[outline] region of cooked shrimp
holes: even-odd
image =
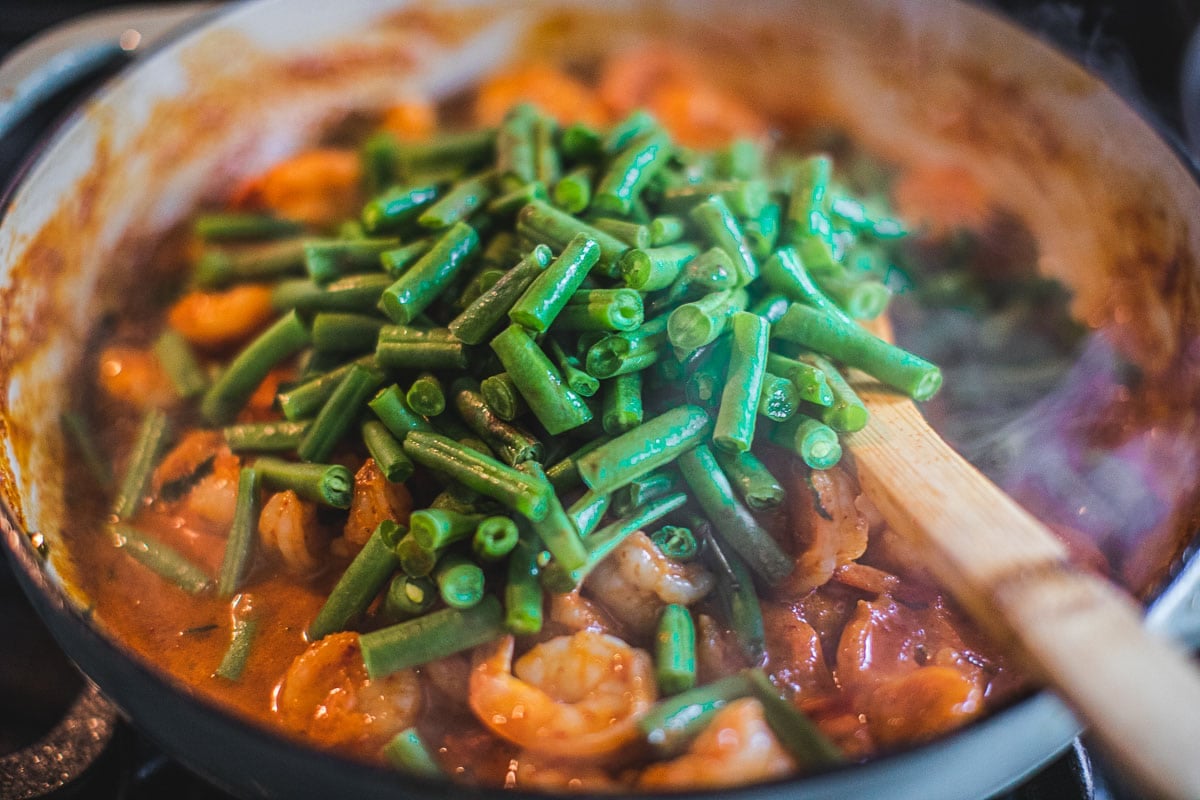
[[[241,186],[232,201],[236,207],[267,209],[280,216],[318,227],[327,227],[355,214],[360,201],[359,192],[361,169],[359,157],[354,151],[335,149],[316,149],[301,153],[274,166],[261,175],[254,177]]]
[[[828,582],[837,568],[860,557],[868,545],[868,528],[866,520],[855,505],[858,489],[853,479],[839,467],[827,470],[789,470],[790,482],[787,495],[796,500],[791,527],[797,539],[796,569],[775,588],[783,596],[796,597]]]
[[[677,81],[663,84],[656,89],[648,104],[650,109],[675,139],[686,146],[701,148],[719,147],[740,136],[761,139],[767,135],[767,124],[740,98],[732,93],[702,82]]]
[[[654,631],[663,606],[672,603],[689,606],[706,596],[716,584],[712,574],[697,562],[681,563],[666,557],[644,532],[638,531],[629,537],[606,559],[595,568],[585,585],[586,589],[634,632],[644,635]]]
[[[234,517],[241,461],[225,444],[223,436],[219,431],[194,430],[188,433],[160,462],[152,477],[152,490],[156,497],[161,497],[165,488],[178,482],[195,481],[181,499],[161,498],[180,514],[188,525],[223,534],[227,533]]]
[[[616,625],[609,615],[589,600],[581,596],[579,590],[568,593],[551,593],[549,597],[550,604],[549,619],[571,633],[585,630],[606,633],[616,633]]]
[[[949,610],[939,602],[923,608],[910,608],[886,596],[874,601],[859,601],[856,612],[843,631],[837,654],[838,681],[846,690],[859,694],[871,733],[877,741],[891,743],[929,738],[958,726],[981,714],[988,675],[982,665],[986,663],[965,643],[954,624]],[[915,709],[931,709],[929,714]]]
[[[339,749],[350,755],[371,756],[395,735],[413,724],[421,706],[421,689],[415,670],[402,670],[380,679],[373,680],[367,677],[356,633],[342,632],[330,635],[314,643],[291,664],[276,689],[273,708],[284,726],[324,746]]]
[[[696,616],[696,630],[698,682],[704,684],[732,675],[748,666],[733,633],[722,626],[711,616],[701,613]]]
[[[538,644],[513,664],[514,641],[512,635],[479,650],[470,681],[469,706],[481,722],[499,736],[536,753],[568,760],[599,760],[614,755],[637,737],[636,721],[657,699],[651,656],[611,635],[583,631]]]
[[[437,128],[437,114],[435,106],[426,99],[412,99],[395,104],[385,112],[381,125],[383,129],[393,134],[402,141],[418,141],[429,138]]]
[[[169,405],[179,399],[173,383],[155,354],[150,351],[131,347],[109,346],[102,351],[98,360],[98,383],[111,397],[138,408],[147,409]]]
[[[782,747],[766,722],[761,702],[753,698],[744,698],[729,703],[714,716],[712,721],[691,744],[685,754],[670,761],[653,764],[644,771],[639,780],[639,787],[650,789],[682,789],[717,788],[742,785],[783,777],[794,772],[796,767],[792,758]]]
[[[695,82],[700,80],[700,72],[696,61],[677,49],[662,45],[648,45],[635,50],[617,53],[606,61],[600,81],[598,91],[600,98],[616,117],[621,117],[648,103],[657,87],[666,82]]]
[[[522,102],[530,102],[562,124],[582,122],[592,125],[603,125],[607,120],[603,107],[589,87],[559,69],[544,63],[529,63],[500,73],[487,80],[477,91],[475,114],[477,121],[485,125],[497,125],[511,107]]]
[[[546,792],[582,792],[610,794],[626,789],[626,785],[616,779],[601,767],[589,767],[570,762],[564,763],[532,754],[522,753],[511,762],[504,785],[508,789],[534,789]]]
[[[271,289],[265,285],[243,284],[226,290],[213,292],[193,291],[185,295],[173,305],[168,314],[168,322],[190,342],[204,348],[220,348],[245,341],[262,328],[275,314],[271,301]]]
[[[762,606],[768,656],[766,667],[777,684],[787,688],[798,698],[832,690],[834,685],[817,632],[802,616],[801,609],[794,605],[765,602]]]
[[[368,458],[355,475],[353,496],[347,521],[344,528],[344,543],[355,553],[366,543],[381,521],[390,520],[407,523],[413,501],[404,485],[388,481],[373,458]]]
[[[264,547],[269,550],[277,551],[290,571],[300,574],[312,573],[323,565],[329,544],[329,536],[317,520],[317,508],[315,503],[303,500],[293,490],[286,490],[272,495],[264,505],[259,517],[258,530]]]

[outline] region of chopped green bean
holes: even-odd
[[[113,502],[113,516],[118,520],[124,521],[134,517],[140,509],[149,487],[155,466],[172,435],[167,415],[160,409],[153,408],[146,411],[139,426],[123,477]]]
[[[403,483],[413,474],[414,466],[403,450],[402,445],[380,420],[367,420],[361,424],[361,434],[368,451],[387,480],[393,483]]]
[[[724,250],[731,260],[738,278],[739,285],[745,286],[759,276],[759,268],[745,241],[740,225],[724,201],[719,196],[712,196],[696,206],[689,212],[690,218],[701,230],[709,243]]]
[[[397,440],[402,443],[407,435],[413,431],[433,432],[433,428],[427,420],[411,410],[408,406],[403,393],[398,385],[394,384],[379,391],[367,404]]]
[[[670,525],[666,525],[650,535],[651,540],[663,554],[677,562],[690,562],[700,555],[700,543],[690,528]]]
[[[349,469],[339,464],[324,464],[291,462],[276,458],[262,457],[254,461],[254,467],[264,482],[279,489],[290,489],[302,498],[336,508],[349,508],[353,495],[354,479]]]
[[[369,398],[384,381],[384,373],[370,366],[355,363],[330,396],[307,431],[297,450],[297,454],[303,461],[318,462],[326,460],[353,424]]]
[[[689,450],[701,444],[711,431],[711,422],[708,414],[701,408],[694,406],[684,406],[670,410],[615,438],[578,458],[577,464],[580,475],[587,486],[595,492],[608,493],[651,471],[670,463]]]
[[[625,243],[585,222],[541,201],[532,201],[517,214],[517,233],[532,236],[536,242],[547,244],[554,250],[560,252],[579,234],[585,234],[599,246],[600,254],[596,267],[600,273],[610,277],[616,277],[619,260],[629,248]]]
[[[732,484],[751,510],[760,512],[779,507],[785,496],[784,488],[761,461],[750,451],[734,453],[717,450],[714,454],[718,462]]]
[[[449,227],[427,252],[402,274],[382,294],[379,305],[391,320],[402,325],[411,324],[455,278],[478,250],[480,239],[474,228],[461,221]]]
[[[579,234],[570,241],[558,258],[536,277],[507,313],[512,322],[534,331],[545,332],[600,258],[600,249],[596,242],[583,234]]]
[[[466,609],[477,605],[484,596],[485,577],[481,567],[460,553],[450,552],[440,558],[432,574],[443,602],[449,607],[455,609]]]
[[[383,520],[345,570],[307,630],[307,639],[316,641],[329,634],[344,630],[366,610],[400,564],[393,548],[407,530],[392,520]]]
[[[448,324],[449,330],[467,344],[481,344],[503,320],[515,303],[526,291],[535,278],[544,273],[552,258],[550,248],[539,244],[489,289],[482,294]]]
[[[491,346],[530,409],[550,434],[556,435],[584,424],[592,419],[592,413],[582,398],[568,386],[547,356],[520,325],[511,325],[491,340]]]
[[[349,274],[379,270],[381,254],[399,246],[399,240],[394,238],[366,238],[357,240],[331,239],[308,240],[304,246],[304,263],[310,278],[319,285],[324,285]]]
[[[833,467],[840,461],[842,449],[835,430],[816,419],[799,413],[788,421],[774,426],[769,434],[771,441],[780,446],[790,450],[800,456],[808,466],[814,469],[827,469]]]
[[[637,372],[615,376],[607,382],[603,399],[601,419],[604,431],[608,434],[615,436],[633,429],[642,424],[644,414],[642,400],[642,374]]]
[[[438,186],[431,184],[430,185],[395,186],[368,201],[362,208],[361,219],[364,229],[369,233],[374,234],[390,232],[401,229],[439,196]]]
[[[403,442],[406,454],[414,461],[441,472],[474,490],[493,499],[533,520],[540,520],[546,516],[553,493],[548,485],[483,454],[465,448],[453,440],[438,434],[415,430],[408,433]]]
[[[384,601],[384,612],[386,617],[394,621],[399,621],[413,618],[429,611],[435,606],[439,597],[438,589],[433,580],[426,576],[414,576],[402,573],[393,577],[389,585]]]
[[[488,405],[500,419],[511,422],[527,412],[528,408],[512,380],[506,371],[484,379],[480,385],[480,391]]]
[[[213,424],[227,423],[235,416],[273,367],[311,343],[311,334],[294,311],[283,316],[242,350],[205,394],[201,403],[201,411],[206,420]]]
[[[156,538],[126,524],[114,523],[109,528],[114,545],[159,576],[193,595],[202,593],[213,584],[211,578],[200,568],[175,549]]]
[[[528,526],[518,525],[519,539],[507,562],[507,579],[504,596],[504,628],[515,635],[540,633],[543,622],[543,593],[540,582],[540,568],[538,562],[538,554],[540,549],[537,545],[536,536]]]
[[[553,196],[554,203],[565,212],[572,214],[582,213],[590,205],[592,193],[592,184],[593,168],[589,166],[581,166],[569,172],[554,185]]]
[[[714,426],[713,442],[719,449],[735,452],[748,452],[752,443],[757,417],[757,407],[765,370],[770,325],[758,316],[748,312],[738,312],[731,318],[732,344],[726,380]]]
[[[466,610],[447,608],[360,636],[359,641],[364,663],[371,680],[377,680],[400,670],[420,665],[464,651],[498,638],[505,633],[503,611],[499,602],[494,596],[486,595],[479,603]]]
[[[828,373],[810,364],[783,356],[772,352],[767,358],[766,367],[771,373],[787,379],[798,389],[800,399],[819,406],[826,407],[834,403],[834,395],[828,381]]]
[[[156,339],[153,348],[156,357],[163,367],[180,397],[184,399],[191,399],[203,394],[209,386],[209,379],[197,360],[195,354],[187,340],[176,329],[167,327]]]
[[[418,328],[407,325],[384,325],[379,330],[375,345],[375,358],[379,365],[390,370],[406,370],[465,369],[470,360],[466,344],[446,328]]]
[[[696,662],[696,631],[691,615],[686,606],[673,603],[663,607],[658,623],[655,644],[655,674],[659,690],[666,695],[675,695],[694,687],[697,679]]]
[[[794,703],[783,698],[764,672],[758,668],[747,671],[754,695],[763,706],[765,719],[779,742],[793,757],[802,768],[827,767],[845,762],[846,758],[839,749],[810,718],[801,712]]]
[[[229,599],[239,592],[248,572],[257,543],[260,502],[259,492],[260,480],[259,472],[255,468],[242,467],[240,471],[233,519],[227,541],[217,583],[217,597]]]
[[[529,432],[500,418],[486,402],[478,390],[478,384],[468,378],[460,378],[451,386],[451,399],[460,417],[473,432],[479,436],[510,466],[531,460],[541,460],[544,456],[544,448],[541,442]]]
[[[406,394],[406,400],[410,408],[417,413],[427,417],[437,416],[443,412],[446,406],[445,392],[440,379],[434,374],[430,372],[423,372],[414,380]]]
[[[444,780],[447,776],[421,738],[415,728],[407,728],[394,736],[383,749],[384,756],[391,765],[406,773],[432,780]]]
[[[862,401],[837,368],[827,360],[817,354],[803,353],[797,359],[822,372],[829,385],[832,399],[828,406],[818,410],[818,415],[822,422],[839,432],[851,432],[861,430],[868,421],[868,412]]]
[[[637,726],[643,737],[657,756],[665,758],[677,755],[706,727],[716,713],[728,703],[750,695],[753,690],[752,685],[744,673],[738,673],[663,699],[638,719]]]
[[[232,602],[233,619],[230,642],[214,675],[229,681],[239,681],[244,671],[259,625],[258,620],[254,615],[253,604],[249,595],[241,595]]]
[[[476,527],[472,540],[472,551],[479,560],[486,562],[493,562],[503,560],[517,545],[519,534],[517,525],[511,518],[504,516],[490,516],[481,520]]]

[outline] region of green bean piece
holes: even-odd
[[[662,356],[668,339],[668,317],[664,315],[647,321],[633,331],[616,333],[604,337],[589,347],[585,359],[585,366],[588,373],[598,378],[605,379],[646,369],[658,362]]]
[[[694,183],[686,182],[667,187],[662,193],[661,202],[662,209],[672,213],[685,213],[712,196],[728,206],[735,217],[746,220],[756,218],[770,202],[770,188],[766,181],[759,179],[719,180],[703,180]]]
[[[315,350],[321,353],[347,355],[370,352],[375,348],[379,333],[387,323],[386,319],[377,315],[348,312],[330,312],[319,312],[311,319],[311,342]]]
[[[752,685],[744,673],[739,673],[680,693],[660,701],[637,721],[638,729],[657,757],[668,758],[682,753],[690,742],[706,727],[718,711],[730,702],[750,695],[753,690]]]
[[[331,633],[344,630],[366,610],[400,564],[393,548],[407,532],[406,528],[391,520],[382,520],[366,543],[346,568],[306,632],[309,641],[316,641]]]
[[[677,350],[687,354],[713,341],[726,330],[734,316],[744,311],[749,299],[743,289],[709,293],[698,300],[679,306],[669,314],[667,326],[668,339]]]
[[[530,236],[537,242],[546,244],[559,253],[579,234],[585,234],[599,246],[600,255],[595,268],[602,274],[609,277],[616,277],[619,260],[629,248],[625,243],[585,222],[541,201],[532,201],[517,214],[517,234]]]
[[[576,500],[566,512],[568,516],[581,536],[587,538],[596,528],[611,504],[612,494],[600,494],[588,490]]]
[[[253,603],[250,595],[244,594],[236,598],[232,604],[232,621],[230,643],[213,675],[235,683],[240,680],[245,668],[253,642],[258,630],[258,620],[254,615]]]
[[[113,480],[112,467],[107,458],[103,455],[93,433],[92,428],[83,415],[75,411],[67,411],[62,414],[60,420],[69,442],[84,462],[97,484],[106,489],[110,487]]]
[[[359,641],[364,663],[371,680],[377,680],[400,670],[420,665],[464,651],[498,638],[504,634],[504,613],[498,600],[493,595],[486,595],[479,603],[468,609],[447,608],[359,636]]]
[[[363,183],[368,193],[372,196],[378,195],[396,182],[399,175],[399,161],[400,143],[395,135],[388,131],[379,131],[366,139],[359,150],[359,158],[363,174]]]
[[[354,364],[370,365],[373,361],[373,356],[365,356],[317,376],[277,394],[276,401],[288,420],[295,422],[315,415],[325,404]]]
[[[497,131],[495,160],[497,172],[506,185],[524,185],[537,179],[536,159],[534,137],[534,125],[538,115],[535,109],[525,102],[510,108]]]
[[[467,168],[481,164],[492,158],[495,151],[496,131],[491,128],[458,133],[442,134],[428,141],[398,143],[396,157],[400,175],[410,177],[423,172],[444,172],[448,169]]]
[[[758,215],[746,220],[743,224],[743,234],[751,254],[757,259],[766,259],[771,255],[778,241],[781,226],[782,210],[778,203],[766,203]]]
[[[201,403],[201,413],[210,424],[223,424],[228,422],[239,412],[256,388],[275,366],[311,343],[311,334],[295,312],[289,312],[262,333],[240,352],[205,394]]]
[[[830,181],[833,164],[827,155],[815,155],[804,159],[795,166],[792,177],[792,186],[786,216],[786,229],[788,242],[797,243],[814,234],[814,229],[819,228],[819,223],[814,224],[813,219],[814,214],[821,213]]]
[[[680,243],[660,247],[632,249],[623,256],[620,262],[620,270],[626,285],[633,289],[646,292],[656,291],[667,288],[678,279],[687,264],[700,254],[699,247],[690,243]]]
[[[635,372],[616,376],[608,381],[603,398],[601,419],[604,431],[608,434],[614,436],[624,433],[641,425],[644,417],[642,398],[642,373]]]
[[[388,370],[461,370],[468,366],[470,359],[466,344],[446,328],[419,328],[406,325],[384,325],[379,330],[375,346],[375,358],[379,365]]]
[[[434,568],[433,577],[443,602],[449,607],[455,609],[467,609],[476,605],[483,599],[485,578],[481,567],[460,553],[450,552],[441,557]]]
[[[846,758],[839,749],[810,718],[798,709],[796,705],[780,695],[779,691],[761,669],[756,668],[748,671],[753,693],[763,706],[765,719],[780,743],[793,757],[800,767],[809,769],[845,763]]]
[[[765,368],[770,327],[765,320],[748,312],[739,312],[732,317],[732,345],[726,380],[714,426],[713,442],[718,448],[733,452],[744,452],[750,450],[757,419],[758,398],[761,392]]]
[[[517,525],[511,518],[504,516],[490,516],[480,521],[472,538],[472,551],[477,558],[484,562],[496,562],[508,557],[518,543],[519,533]]]
[[[773,288],[794,300],[824,311],[848,324],[855,324],[850,316],[823,292],[804,265],[795,247],[784,247],[777,250],[763,265],[763,279]]]
[[[633,289],[618,288],[580,290],[571,298],[555,320],[555,329],[561,331],[631,331],[644,324],[644,307],[641,294]]]
[[[411,324],[455,278],[478,250],[480,240],[474,228],[461,221],[450,226],[428,251],[383,292],[379,306],[393,322],[404,325]]]
[[[445,392],[440,379],[434,374],[430,372],[422,372],[412,383],[406,394],[406,401],[409,407],[417,413],[427,417],[437,416],[445,410],[446,404]]]
[[[713,162],[714,172],[721,178],[746,180],[757,176],[761,173],[765,156],[762,147],[754,140],[746,138],[739,138],[716,152]]]
[[[768,435],[772,442],[799,455],[808,466],[814,469],[828,469],[839,463],[842,453],[842,448],[837,436],[837,432],[827,425],[802,413],[798,413],[788,421],[774,426]]]
[[[594,216],[589,218],[589,223],[598,229],[611,235],[633,248],[650,248],[650,232],[647,225],[637,222],[609,217]]]
[[[297,454],[303,461],[320,462],[327,459],[354,423],[366,402],[384,381],[384,373],[370,366],[355,363],[335,389],[309,428],[297,449]]]
[[[336,508],[349,508],[353,493],[354,481],[352,473],[344,466],[337,464],[298,463],[270,457],[260,457],[253,464],[263,482],[278,489],[290,489],[302,498]]]
[[[865,405],[838,369],[826,359],[816,354],[802,352],[797,359],[821,371],[826,378],[831,391],[832,400],[828,407],[816,410],[818,417],[827,425],[839,432],[852,432],[860,430],[866,425],[869,415]]]
[[[592,166],[581,166],[567,173],[554,185],[553,196],[554,204],[569,214],[579,214],[586,210],[591,203],[593,170]]]
[[[368,238],[356,240],[335,239],[310,239],[304,245],[304,263],[309,276],[317,285],[324,285],[349,274],[379,270],[381,253],[399,247],[400,241],[394,238]]]
[[[609,493],[645,474],[670,463],[701,443],[711,432],[711,422],[708,414],[701,408],[689,405],[672,409],[615,438],[578,458],[577,465],[581,477],[588,488],[600,493]]]
[[[800,399],[818,406],[827,407],[834,403],[834,395],[828,380],[828,373],[810,364],[775,353],[769,353],[767,359],[766,366],[768,371],[790,381],[798,390]]]
[[[507,579],[504,592],[504,626],[508,632],[519,635],[539,633],[543,624],[543,592],[540,581],[540,568],[538,561],[540,546],[533,531],[527,526],[518,525],[519,537],[517,545],[509,556],[507,564]]]
[[[600,249],[596,242],[582,233],[572,239],[556,260],[537,276],[507,313],[512,322],[534,331],[545,332],[570,298],[580,286],[600,257]]]
[[[757,405],[757,413],[777,422],[785,421],[796,413],[801,399],[799,390],[792,381],[769,372],[764,373],[762,386]]]
[[[427,420],[414,412],[408,407],[404,394],[398,385],[394,384],[379,391],[367,404],[397,440],[402,443],[408,434],[413,431],[433,432],[433,427]]]
[[[460,378],[451,386],[451,398],[460,417],[472,431],[480,437],[510,466],[531,460],[541,460],[544,456],[544,448],[541,442],[528,431],[504,421],[492,410],[478,390],[478,384],[468,378]]]
[[[438,198],[440,189],[434,184],[422,185],[394,186],[368,201],[361,210],[361,221],[365,230],[370,234],[389,233],[401,229]]]
[[[831,315],[801,304],[793,304],[781,320],[773,326],[773,334],[784,340],[794,342],[852,367],[857,368],[886,384],[903,392],[918,401],[928,400],[939,390],[942,380],[941,371],[934,365],[920,357],[875,337],[854,323],[847,323]]]
[[[552,492],[547,485],[486,455],[464,448],[452,439],[438,434],[421,431],[410,431],[403,441],[405,452],[414,461],[441,472],[479,493],[489,497],[533,520],[540,520],[548,514]]]
[[[193,219],[193,232],[207,242],[220,242],[284,238],[301,234],[304,229],[302,224],[296,221],[273,216],[269,214],[245,212],[226,212],[204,212]]]
[[[588,161],[599,157],[603,151],[602,147],[604,139],[601,133],[586,123],[576,122],[564,128],[560,135],[560,146],[563,156],[574,161]]]
[[[114,523],[108,527],[114,545],[159,576],[189,593],[194,595],[202,593],[214,583],[204,571],[177,550],[154,537],[126,524]]]
[[[665,166],[671,150],[669,136],[655,125],[637,134],[612,157],[606,170],[599,179],[592,201],[592,207],[601,212],[628,216],[635,201],[657,172]]]
[[[696,635],[695,626],[687,606],[671,603],[663,608],[657,627],[655,645],[655,669],[656,681],[661,692],[665,695],[675,695],[693,688],[697,681],[696,662]]]
[[[587,559],[587,552],[580,535],[549,483],[540,464],[535,461],[528,461],[519,465],[518,469],[532,480],[544,486],[548,502],[547,513],[540,519],[531,521],[531,527],[554,558],[565,570],[573,570],[583,566]]]
[[[260,474],[256,468],[241,467],[240,471],[234,514],[217,582],[217,597],[229,599],[239,592],[249,570],[257,543],[260,506]]]
[[[830,203],[830,210],[832,214],[850,225],[855,233],[869,235],[876,239],[885,240],[905,237],[908,232],[901,221],[891,218],[874,215],[859,201],[851,197],[839,196],[832,199]]]
[[[181,398],[190,399],[203,394],[209,386],[209,379],[197,360],[195,354],[187,340],[176,330],[168,327],[163,330],[155,341],[153,348],[156,357],[166,372],[172,384]]]
[[[709,551],[720,566],[717,572],[719,576],[716,593],[717,599],[731,629],[734,633],[744,659],[751,664],[762,664],[766,654],[766,637],[761,605],[749,568],[738,555],[710,539]]]
[[[568,455],[546,468],[545,473],[551,484],[558,493],[565,493],[583,484],[578,468],[578,461],[581,457],[605,444],[610,439],[604,438],[589,441]]]
[[[665,525],[650,535],[651,540],[663,554],[674,561],[686,563],[697,558],[700,553],[700,543],[690,528],[670,525]]]
[[[533,127],[534,155],[535,172],[538,181],[547,186],[552,185],[558,180],[561,174],[561,159],[555,140],[558,131],[556,122],[550,117],[540,115],[534,120]]]
[[[600,381],[582,369],[579,361],[564,350],[558,340],[548,337],[545,341],[549,348],[553,361],[557,364],[568,387],[582,397],[590,397],[596,394],[600,387]]]
[[[689,216],[709,243],[724,250],[733,263],[739,285],[743,286],[747,285],[760,275],[758,265],[745,242],[741,227],[733,213],[720,197],[712,196],[696,206],[689,212]]]
[[[863,280],[841,275],[822,275],[813,277],[825,294],[849,315],[853,319],[875,319],[886,309],[891,297],[891,292],[885,284],[877,280]]]
[[[681,507],[688,501],[685,493],[678,493],[652,501],[632,514],[590,534],[585,541],[586,559],[583,565],[573,570],[564,569],[562,564],[555,559],[551,559],[542,570],[542,585],[549,591],[560,594],[569,592],[581,585],[598,564],[607,558],[630,535],[648,526]]]
[[[495,176],[490,170],[458,181],[443,195],[423,210],[417,218],[417,223],[422,227],[435,230],[445,229],[458,222],[466,222],[478,210],[485,206],[495,195]]]
[[[681,217],[673,215],[660,215],[653,218],[649,224],[650,240],[650,245],[655,248],[662,247],[680,242],[685,237],[688,222]]]
[[[717,450],[714,454],[723,471],[739,494],[752,511],[761,512],[777,508],[782,502],[785,496],[784,488],[761,461],[751,452],[730,453]]]
[[[384,601],[384,613],[387,618],[396,621],[406,620],[428,612],[435,606],[439,597],[438,589],[433,580],[426,576],[414,576],[402,573],[391,578]]]
[[[405,574],[415,578],[423,578],[429,576],[436,565],[439,551],[422,546],[410,532],[400,539],[394,549],[401,569]]]
[[[430,551],[441,550],[456,542],[472,537],[477,527],[485,518],[482,514],[457,512],[449,509],[434,509],[430,508],[412,512],[409,523],[411,537],[424,549]]]
[[[282,276],[303,272],[305,264],[305,239],[298,238],[232,247],[205,248],[193,269],[192,278],[196,285],[205,289],[223,288],[231,283],[272,280]]]
[[[527,412],[528,408],[512,380],[506,371],[484,379],[480,384],[480,391],[486,403],[499,418],[510,423]]]
[[[592,419],[592,413],[583,399],[567,385],[548,357],[520,325],[511,325],[491,340],[491,346],[520,393],[533,413],[552,436],[585,424]]]
[[[546,201],[549,197],[545,184],[541,181],[533,181],[513,189],[491,200],[486,207],[487,212],[492,215],[509,219],[513,218],[525,205],[535,200]]]
[[[681,455],[677,462],[681,473],[703,511],[712,522],[718,536],[745,560],[754,573],[771,585],[777,584],[793,571],[794,563],[735,495],[729,480],[721,469],[713,453],[707,446],[701,445]]]
[[[112,514],[119,521],[127,520],[135,516],[141,507],[158,460],[172,436],[168,418],[162,409],[153,408],[146,411],[142,419],[128,458],[124,474],[113,502]]]
[[[624,118],[611,126],[607,133],[602,139],[602,152],[612,156],[627,148],[634,139],[647,132],[659,129],[659,124],[656,118],[646,110],[636,109]]]
[[[637,478],[613,492],[613,510],[617,515],[626,516],[652,500],[683,490],[682,480],[675,470],[665,469],[648,473]]]
[[[374,310],[382,293],[393,281],[386,275],[378,272],[349,275],[322,285],[311,280],[297,279],[279,282],[272,290],[272,306],[279,311],[294,309],[308,313],[334,311],[366,313]]]
[[[449,330],[468,344],[482,344],[505,317],[516,302],[528,289],[533,281],[544,272],[552,259],[550,248],[539,244],[489,289],[482,294],[449,323]]]
[[[395,280],[429,251],[433,244],[433,237],[425,237],[383,252],[380,256],[380,263],[388,277]]]
[[[761,296],[748,310],[762,317],[772,324],[778,321],[786,311],[791,302],[785,294],[775,291]]]
[[[383,423],[377,420],[369,420],[362,423],[360,427],[362,438],[371,456],[387,480],[393,483],[404,483],[413,473],[414,465],[404,452],[400,442],[392,434]]]
[[[445,780],[446,774],[422,740],[416,729],[410,727],[396,734],[383,748],[383,753],[389,764],[405,773],[429,780]]]

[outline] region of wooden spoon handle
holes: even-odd
[[[911,401],[869,381],[856,381],[856,388],[871,413],[867,428],[845,438],[861,484],[893,528],[921,551],[929,567],[977,621],[1010,645],[1085,720],[1106,750],[1153,797],[1200,799],[1200,674],[1179,647],[1146,631],[1138,605],[1108,582],[1071,565],[1063,545],[1053,534],[948,446],[931,428]]]

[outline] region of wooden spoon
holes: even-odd
[[[866,377],[851,377],[871,416],[866,428],[845,438],[863,488],[897,532],[907,538],[927,558],[927,564],[976,622],[1013,648],[1041,678],[1075,710],[1109,754],[1150,797],[1200,799],[1200,674],[1181,648],[1143,628],[1140,607],[1117,587],[1069,562],[1065,547],[1051,532],[955,452],[935,433],[911,401]]]

